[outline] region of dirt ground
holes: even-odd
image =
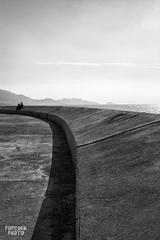
[[[31,118],[30,117],[14,116],[1,115],[0,118],[0,166],[1,164],[0,173],[0,180],[47,180],[49,174],[51,162],[51,131],[48,125],[42,121]]]
[[[0,115],[0,190],[1,194],[0,203],[0,239],[3,240],[14,239],[18,240],[21,239],[26,240],[31,238],[34,228],[44,196],[47,187],[49,176],[51,163],[52,149],[52,140],[51,131],[49,125],[42,121],[33,118],[13,115]],[[23,236],[12,236],[8,234],[8,229],[4,230],[6,226],[26,226],[27,229]]]

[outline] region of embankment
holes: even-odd
[[[76,239],[85,240],[100,240],[104,239],[111,240],[160,239],[160,218],[159,214],[160,204],[160,180],[159,176],[160,172],[160,150],[159,146],[160,142],[160,116],[152,114],[120,111],[116,110],[96,109],[72,107],[25,107],[19,114],[30,116],[49,121],[58,126],[62,131],[67,141],[72,157],[76,182],[76,213],[77,235]],[[8,113],[13,114],[17,113],[10,107],[0,109],[0,113]],[[66,239],[72,239],[70,235],[65,235]],[[63,165],[63,160],[61,160],[61,168]]]

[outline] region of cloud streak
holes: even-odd
[[[63,66],[77,66],[84,67],[82,66],[91,67],[106,67],[104,66],[113,67],[111,66],[120,67],[132,68],[153,69],[160,69],[160,63],[156,64],[140,64],[134,63],[116,62],[75,62],[61,61],[58,61],[54,62],[35,62],[36,65],[46,65]]]
[[[23,59],[17,59],[13,60],[9,60],[6,62],[15,63],[31,65],[48,66],[64,66],[83,67],[117,67],[142,69],[160,70],[160,63],[155,64],[149,63],[150,64],[140,63],[136,63],[118,62],[79,62],[71,61],[73,62],[67,61],[43,61]]]

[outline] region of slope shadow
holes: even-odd
[[[76,239],[76,214],[75,179],[75,170],[71,153],[66,138],[62,129],[58,125],[50,123],[50,125],[52,132],[52,163],[51,167],[49,180],[47,189],[45,195],[34,230],[31,240],[72,240]]]

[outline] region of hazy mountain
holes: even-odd
[[[57,102],[61,105],[100,105],[98,103],[94,102],[87,101],[82,99],[76,98],[71,98],[69,99],[65,98],[61,100],[57,100]]]
[[[99,104],[94,102],[90,102],[82,99],[77,98],[73,98],[69,99],[65,98],[60,100],[55,100],[50,98],[40,99],[41,100],[33,99],[31,98],[23,95],[19,95],[9,91],[5,90],[0,90],[0,106],[11,105],[9,106],[16,105],[21,102],[23,102],[25,106],[26,105],[50,105],[56,106],[54,105],[66,106],[64,105],[70,106],[68,105],[92,107],[110,109],[121,110],[128,111],[143,112],[160,114],[160,105],[152,104],[117,104],[110,102],[105,103],[107,104]]]
[[[23,102],[25,106],[26,105],[75,105],[79,106],[86,105],[98,105],[98,103],[86,101],[82,99],[76,98],[66,99],[66,98],[59,100],[55,100],[50,98],[40,99],[41,100],[33,99],[31,98],[23,95],[19,95],[9,91],[5,90],[0,90],[0,104],[1,106],[8,105],[16,105],[21,102]]]

